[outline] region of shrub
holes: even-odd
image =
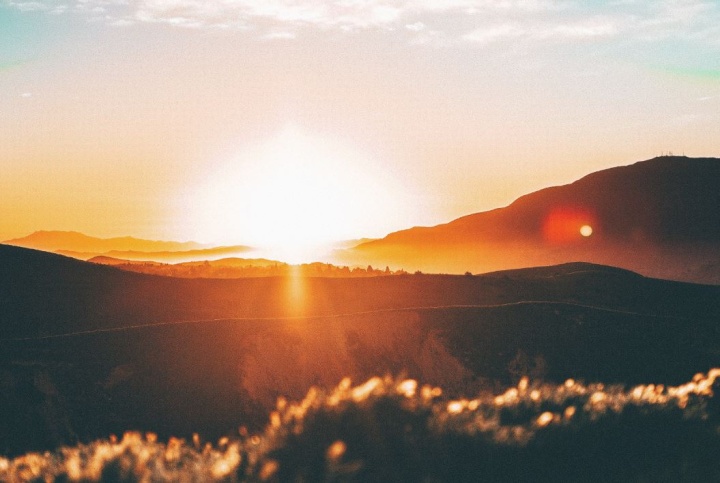
[[[0,481],[55,480],[172,481],[476,481],[483,478],[492,481],[568,480],[587,481],[718,481],[720,477],[720,422],[717,392],[720,388],[720,368],[705,374],[698,374],[688,383],[675,387],[649,384],[630,388],[567,381],[559,385],[534,383],[525,377],[501,394],[456,400],[443,399],[440,388],[418,385],[417,381],[375,377],[356,387],[347,379],[331,390],[311,388],[304,400],[292,404],[280,398],[264,433],[223,438],[216,444],[202,443],[197,436],[190,442],[175,438],[160,443],[153,434],[126,433],[121,440],[114,438],[42,454],[30,453],[12,460],[0,458]]]

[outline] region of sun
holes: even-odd
[[[306,136],[294,129],[289,129],[261,145],[235,156],[208,175],[193,197],[191,221],[197,238],[216,242],[248,244],[258,248],[257,254],[293,263],[317,260],[331,242],[363,236],[390,228],[384,215],[400,212],[398,196],[402,191],[398,183],[375,163],[346,148],[319,138]]]

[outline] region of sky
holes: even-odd
[[[275,246],[384,235],[401,228],[442,223],[467,214],[504,206],[523,194],[548,186],[568,183],[599,169],[628,164],[669,152],[691,156],[720,156],[720,2],[707,0],[609,1],[539,0],[348,0],[328,1],[304,0],[0,0],[0,239],[22,236],[36,230],[75,230],[102,237],[129,235],[148,238]]]

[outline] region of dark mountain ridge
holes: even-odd
[[[429,227],[417,227],[392,233],[382,239],[359,245],[349,257],[377,258],[377,263],[402,263],[407,270],[416,267],[428,270],[456,272],[464,270],[484,271],[561,263],[577,260],[621,266],[650,276],[708,283],[720,283],[720,274],[717,270],[720,255],[720,159],[663,156],[631,165],[607,169],[590,174],[568,185],[546,188],[519,198],[507,207],[465,216],[445,224]],[[591,236],[582,236],[581,229],[585,224],[593,229]]]
[[[392,233],[381,239],[358,245],[367,248],[385,243],[455,243],[478,237],[482,240],[531,239],[543,239],[543,223],[554,210],[566,209],[587,216],[587,224],[593,223],[593,236],[619,240],[642,239],[660,242],[683,241],[720,242],[720,195],[720,158],[695,158],[663,156],[631,165],[611,168],[590,174],[568,185],[550,187],[522,196],[506,207],[464,216],[448,223],[430,227],[417,227]]]

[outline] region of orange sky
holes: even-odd
[[[149,238],[264,245],[311,244],[335,238],[376,237],[409,226],[441,223],[463,215],[508,204],[516,197],[548,185],[567,183],[595,170],[653,157],[667,151],[694,156],[718,156],[720,148],[720,6],[694,1],[635,2],[612,7],[596,2],[372,1],[343,6],[306,0],[203,2],[145,0],[132,4],[92,1],[80,3],[11,1],[0,6],[0,240],[42,229],[78,230],[96,236],[132,235]]]

